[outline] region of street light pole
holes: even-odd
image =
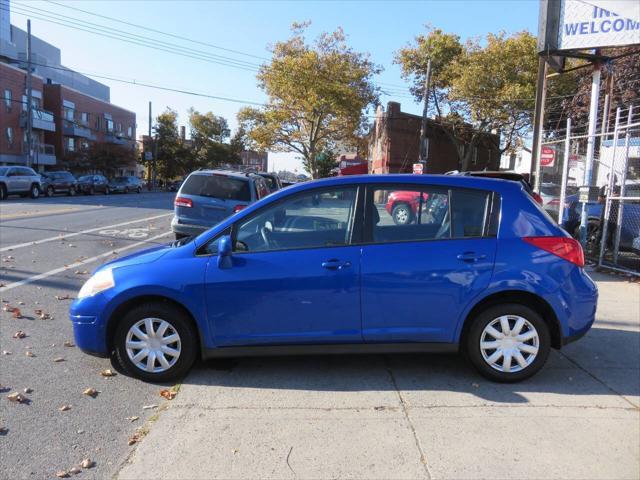
[[[420,163],[426,166],[428,158],[428,140],[426,134],[427,126],[428,100],[430,87],[431,65],[431,60],[429,57],[427,65],[427,71],[425,80],[424,95],[424,103],[420,135]]]
[[[33,115],[32,104],[32,65],[31,42],[31,27],[30,18],[27,21],[27,76],[26,80],[27,98],[27,166],[31,166],[33,163],[33,143],[32,120]]]

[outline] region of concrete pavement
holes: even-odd
[[[176,478],[541,478],[640,479],[640,285],[614,276],[593,273],[601,291],[597,323],[585,338],[552,355],[547,365],[534,379],[515,385],[494,384],[480,378],[457,356],[367,356],[246,359],[208,362],[196,368],[185,380],[177,397],[150,427],[150,431],[118,473],[117,479]]]

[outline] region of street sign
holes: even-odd
[[[423,167],[424,167],[422,163],[414,163],[413,166],[413,174],[423,174]]]
[[[545,147],[543,146],[541,150],[540,163],[542,167],[553,167],[555,163],[555,150],[550,147]]]

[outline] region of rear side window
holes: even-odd
[[[476,190],[451,189],[452,238],[456,238],[479,237],[483,235],[484,227],[486,223],[486,216],[490,208],[489,202],[490,196],[489,192]]]
[[[248,181],[236,178],[213,174],[209,175],[203,174],[196,174],[188,177],[181,189],[181,194],[194,195],[230,200],[251,202],[251,197],[250,187]]]

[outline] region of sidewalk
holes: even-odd
[[[640,478],[640,284],[601,274],[593,274],[601,290],[597,324],[585,338],[552,355],[546,367],[533,379],[517,385],[492,384],[477,375],[457,356],[429,356],[415,355],[246,359],[237,361],[209,362],[196,368],[182,386],[179,394],[161,415],[118,473],[118,479],[165,478],[504,478]]]

